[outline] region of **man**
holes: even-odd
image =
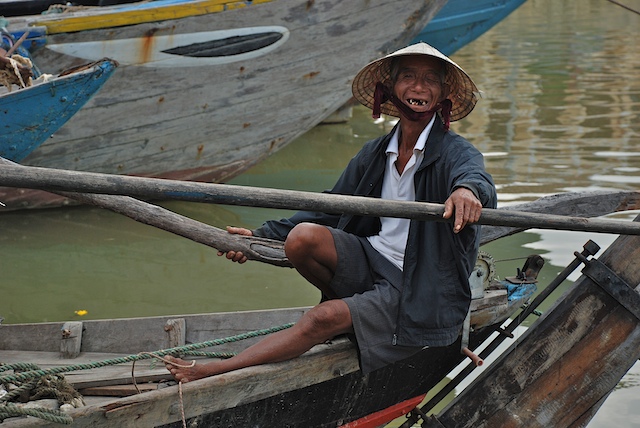
[[[464,71],[447,57],[424,42],[400,50],[365,66],[354,79],[353,92],[356,99],[373,110],[374,118],[382,113],[400,118],[390,134],[368,142],[349,164],[330,193],[399,200],[411,200],[445,204],[444,218],[453,218],[453,223],[301,212],[288,219],[267,222],[254,232],[243,228],[227,228],[230,233],[259,236],[283,240],[286,255],[297,271],[323,293],[323,301],[305,314],[292,328],[273,334],[230,359],[194,365],[172,357],[167,367],[177,380],[185,382],[249,366],[286,360],[300,355],[315,345],[342,334],[349,334],[357,344],[362,372],[366,373],[405,358],[428,346],[446,346],[454,342],[459,335],[470,304],[469,276],[475,264],[479,244],[480,226],[471,224],[478,221],[483,206],[496,208],[496,191],[491,177],[484,169],[482,155],[465,139],[449,130],[449,122],[464,118],[475,107],[477,88]],[[228,251],[226,258],[243,264],[247,259],[241,252]]]

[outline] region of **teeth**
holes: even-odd
[[[421,106],[423,106],[427,104],[427,102],[422,100],[414,99],[408,99],[408,103],[412,105]]]

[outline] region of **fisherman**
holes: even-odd
[[[400,118],[389,134],[368,142],[350,162],[330,193],[406,201],[419,201],[444,204],[444,218],[453,222],[438,222],[305,212],[299,212],[288,219],[268,221],[256,230],[228,227],[228,233],[282,240],[286,256],[299,273],[322,292],[322,301],[303,315],[293,327],[270,335],[230,359],[197,364],[170,357],[166,366],[176,380],[186,382],[254,365],[284,361],[298,356],[315,346],[344,333],[356,343],[362,372],[367,373],[408,357],[426,347],[449,346],[459,337],[471,300],[468,278],[474,267],[479,246],[480,228],[477,224],[483,207],[496,208],[496,191],[491,176],[485,171],[482,154],[465,139],[449,129],[450,122],[462,119],[476,106],[478,90],[470,77],[453,61],[426,43],[417,43],[367,64],[356,76],[352,86],[354,98],[373,110],[374,119],[383,114]],[[227,251],[226,258],[243,264],[248,259],[241,252]]]

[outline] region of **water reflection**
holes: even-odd
[[[640,57],[636,41],[640,34],[638,17],[606,2],[600,1],[560,2],[530,0],[487,37],[482,37],[456,54],[455,59],[469,71],[485,93],[475,112],[458,128],[461,134],[468,136],[486,153],[508,153],[508,156],[488,156],[487,163],[497,181],[503,185],[503,192],[523,194],[532,193],[531,198],[547,193],[564,190],[563,183],[578,183],[583,188],[599,187],[634,188],[638,181],[638,162],[636,152],[640,138],[638,115],[640,108],[640,87],[638,80]],[[600,157],[606,151],[616,158],[613,162],[604,162]],[[522,182],[529,183],[523,190]],[[532,184],[540,190],[534,191]]]

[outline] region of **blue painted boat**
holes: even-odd
[[[419,34],[413,42],[423,41],[435,47],[446,55],[450,55],[476,39],[505,18],[527,0],[449,0],[438,13]]]
[[[94,63],[68,71],[48,80],[20,89],[14,89],[9,92],[0,93],[0,156],[18,163],[37,148],[68,121],[77,112],[83,107],[111,76],[117,65],[113,60],[105,59]]]

